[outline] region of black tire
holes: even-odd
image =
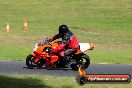
[[[28,68],[33,69],[33,67],[41,68],[45,63],[46,62],[42,59],[41,59],[36,63],[34,63],[35,57],[34,57],[30,54],[29,54],[26,59],[26,66],[27,64]]]
[[[72,64],[70,66],[71,68],[76,71],[78,70],[81,65],[83,69],[87,69],[90,63],[90,59],[88,55],[84,54],[83,54],[81,55],[80,55],[78,59],[80,59],[80,61],[76,62],[78,63]]]
[[[35,59],[31,54],[29,54],[26,59],[26,65],[29,67],[27,68],[34,69],[32,68],[36,66],[33,64]]]
[[[82,64],[83,68],[83,69],[87,69],[90,63],[90,59],[88,55],[85,54],[80,57],[84,60],[87,60]]]
[[[37,63],[37,67],[38,69],[42,67],[45,63],[46,62],[42,59],[40,59]]]

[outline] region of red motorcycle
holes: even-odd
[[[79,43],[79,48],[76,52],[69,54],[71,55],[66,56],[66,58],[62,59],[60,59],[58,55],[52,52],[52,49],[56,48],[61,42],[62,41],[52,42],[50,43],[47,38],[46,40],[42,41],[39,43],[35,45],[33,53],[28,55],[26,59],[26,65],[29,66],[27,67],[31,69],[35,67],[40,68],[43,66],[51,68],[72,68],[74,70],[78,70],[78,69],[81,65],[84,69],[88,68],[89,64],[90,64],[90,60],[89,56],[84,53],[87,50],[92,50],[94,48],[94,44],[92,43]]]

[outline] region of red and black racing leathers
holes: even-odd
[[[49,39],[49,41],[53,41],[57,39],[62,38],[62,43],[60,44],[54,49],[53,50],[54,53],[58,53],[60,56],[65,57],[67,55],[71,54],[72,52],[76,52],[77,49],[79,45],[77,37],[69,30],[67,33],[63,34],[58,34]]]

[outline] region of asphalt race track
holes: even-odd
[[[41,69],[28,69],[27,66],[26,66],[24,61],[0,61],[0,74],[26,74],[31,75],[29,74],[44,75],[60,76],[76,76],[77,72],[70,69],[61,68],[59,69],[52,69],[44,68],[44,67]],[[129,65],[125,64],[91,64],[87,70],[86,68],[86,73],[89,74],[130,74],[132,78],[132,64],[127,64]]]

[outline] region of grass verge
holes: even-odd
[[[132,29],[131,31],[132,25],[132,0],[77,0],[27,0],[20,0],[22,1],[16,0],[1,0],[0,3],[0,60],[25,60],[25,58],[28,54],[32,52],[32,49],[36,41],[37,41],[42,38],[50,37],[56,34],[57,32],[58,26],[61,24],[67,24],[71,30],[75,33],[79,40],[79,42],[89,42],[91,39],[95,44],[95,50],[92,52],[87,52],[91,58],[92,63],[122,63],[126,64],[132,62],[131,60],[132,56],[131,54],[132,50]],[[29,30],[24,32],[23,27],[23,22],[24,18],[28,18],[28,22]],[[5,26],[6,22],[10,22],[11,23],[10,28],[11,29],[11,33],[5,33]]]
[[[31,76],[27,75],[0,75],[0,88],[98,88],[96,87],[101,88],[131,88],[132,86],[131,82],[130,84],[86,84],[83,86],[78,85],[76,82],[75,77],[58,77],[46,76],[30,75]]]

